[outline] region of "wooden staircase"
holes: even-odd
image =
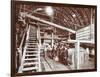
[[[29,73],[36,72],[40,71],[41,67],[40,69],[40,54],[38,50],[38,45],[37,36],[37,32],[35,27],[33,26],[29,26],[29,28],[27,32],[26,42],[25,45],[23,54],[21,62],[21,65],[18,72],[21,73],[25,73],[23,72],[27,73],[25,72]]]

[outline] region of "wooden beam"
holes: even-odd
[[[39,40],[38,49],[38,57],[39,61],[38,59],[39,65],[39,70],[37,71],[41,72],[41,63],[40,58],[41,46],[41,41],[40,30],[40,26],[38,24],[37,33],[37,37],[38,35],[37,39]]]
[[[30,24],[34,24],[38,25],[47,26],[48,28],[49,25],[42,23],[41,23],[29,22]]]
[[[82,40],[68,40],[68,43],[74,43],[79,41],[81,43],[87,43],[94,44],[94,41]]]
[[[76,33],[77,32],[73,30],[60,25],[47,21],[37,17],[30,15],[31,14],[26,14],[27,17],[38,21],[40,22],[44,22],[42,23],[48,24],[55,27],[68,31],[72,33]]]

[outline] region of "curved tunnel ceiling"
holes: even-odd
[[[20,5],[16,5],[16,14],[20,11],[30,13],[34,11],[39,8],[43,9],[43,10],[37,11],[31,14],[35,16],[51,22],[55,23],[59,25],[61,25],[68,28],[73,30],[77,30],[86,26],[90,25],[91,23],[95,23],[95,10],[94,8],[90,8],[82,7],[83,8],[79,7],[70,7],[72,6],[68,7],[63,7],[59,6],[61,7],[53,6],[52,7],[54,11],[54,16],[53,14],[52,19],[51,21],[51,17],[46,14],[44,10],[45,8],[47,6],[40,5],[36,5],[30,4],[32,5],[18,4]]]

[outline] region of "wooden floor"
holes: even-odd
[[[67,70],[71,70],[69,66],[66,66],[60,63],[53,60],[49,58],[45,58],[41,57],[41,61],[42,65],[41,63],[42,70],[43,72],[48,71],[60,71]]]
[[[94,69],[95,68],[95,64],[93,59],[91,60],[89,60],[83,64],[80,65],[80,69]]]
[[[45,58],[41,57],[41,62],[42,72],[55,71],[60,71],[73,70],[73,68],[72,68],[68,65],[64,65],[59,62],[57,62],[49,58]],[[81,65],[80,67],[80,71],[82,69],[93,69],[94,67],[94,62],[93,61],[90,61],[86,62],[86,63]]]

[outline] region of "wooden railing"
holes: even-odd
[[[28,30],[28,25],[27,25],[22,38],[20,45],[18,49],[19,57],[19,62],[21,65],[21,61],[23,50],[23,46],[26,34]]]

